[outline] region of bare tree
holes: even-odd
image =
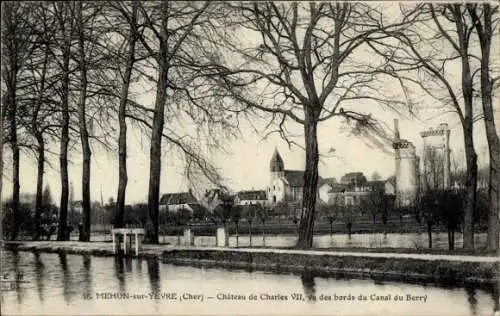
[[[487,249],[494,251],[499,249],[500,232],[500,139],[495,126],[493,106],[493,95],[495,84],[500,77],[492,78],[491,53],[492,40],[494,35],[494,30],[493,25],[498,24],[498,6],[492,6],[488,2],[483,4],[468,4],[467,8],[474,24],[479,41],[481,52],[480,62],[481,62],[480,74],[481,88],[481,96],[485,127],[489,151],[489,208],[487,240]]]
[[[83,14],[83,2],[77,2],[75,21],[78,45],[78,51],[77,55],[80,74],[79,99],[78,104],[78,117],[80,136],[82,147],[83,160],[82,169],[82,196],[83,218],[83,233],[80,234],[79,241],[90,241],[91,217],[90,183],[91,151],[89,139],[89,134],[87,126],[86,106],[87,98],[87,91],[88,85],[86,52],[85,43],[86,36],[84,32],[85,24]]]
[[[230,38],[225,32],[219,41],[226,47],[216,48],[227,52],[230,59],[221,61],[219,57],[211,59],[205,70],[212,75],[221,75],[221,85],[227,89],[228,95],[249,111],[267,113],[278,127],[275,132],[282,136],[290,145],[297,145],[305,150],[306,155],[302,209],[299,233],[298,247],[309,249],[312,245],[312,233],[316,215],[315,211],[319,160],[317,131],[319,123],[334,117],[341,117],[353,123],[358,130],[371,129],[376,131],[380,128],[370,114],[360,110],[355,103],[360,100],[388,106],[393,109],[405,106],[400,100],[400,95],[388,93],[383,97],[377,92],[385,90],[377,79],[380,73],[365,66],[366,57],[357,54],[366,47],[365,43],[381,36],[376,34],[377,30],[391,28],[381,22],[379,12],[369,5],[345,3],[284,3],[266,2],[256,3],[226,4],[230,11],[227,15],[234,19],[229,23],[239,38]],[[286,125],[291,122],[301,127],[304,134],[304,146],[289,138]],[[253,40],[244,44],[238,40],[242,35]]]
[[[19,208],[20,178],[19,180],[20,146],[18,138],[18,119],[20,114],[18,104],[18,92],[21,81],[19,77],[25,66],[27,57],[31,55],[34,46],[31,42],[31,34],[28,30],[28,22],[31,12],[30,6],[24,3],[16,2],[10,2],[6,3],[2,3],[2,74],[6,89],[5,97],[2,100],[2,108],[6,109],[7,119],[2,121],[2,132],[3,134],[4,123],[8,121],[9,127],[9,136],[7,141],[10,145],[13,157],[12,177],[13,189],[12,205],[14,216],[14,224],[10,238],[13,240],[17,238],[21,222],[21,216]]]
[[[54,54],[58,64],[58,68],[61,70],[62,76],[59,89],[61,122],[60,147],[59,159],[61,183],[61,193],[59,217],[59,226],[57,240],[62,241],[66,239],[67,218],[68,206],[69,183],[68,170],[68,149],[70,138],[69,132],[70,118],[69,98],[70,90],[70,72],[71,50],[74,21],[71,14],[72,4],[65,2],[53,2],[52,5],[57,27],[57,31],[53,39],[53,43],[57,46],[59,54]]]
[[[90,2],[78,2],[74,11],[76,47],[73,57],[76,65],[75,86],[78,96],[76,106],[78,132],[81,144],[83,161],[82,166],[82,196],[83,218],[83,230],[79,240],[90,241],[92,217],[92,207],[90,193],[91,181],[90,177],[91,173],[92,140],[96,141],[106,149],[110,148],[109,130],[109,126],[113,119],[109,113],[113,107],[115,99],[111,96],[116,88],[117,83],[111,79],[111,74],[115,69],[115,64],[109,61],[111,56],[115,56],[105,47],[105,42],[109,40],[107,36],[109,28],[107,21],[104,17],[106,7],[104,3]]]
[[[473,131],[474,116],[473,109],[473,81],[471,67],[471,36],[474,26],[467,14],[465,6],[458,4],[448,4],[436,6],[432,4],[418,4],[411,8],[402,7],[403,21],[412,19],[414,22],[399,30],[384,33],[392,35],[392,41],[369,42],[373,48],[388,60],[387,71],[409,85],[416,86],[445,106],[451,107],[451,111],[456,112],[459,118],[464,136],[464,145],[467,171],[464,228],[464,249],[474,249],[473,224],[473,214],[476,198],[477,176],[477,155],[474,148]],[[454,79],[457,75],[461,76],[460,85],[455,85]],[[460,69],[460,74],[453,73],[453,69]]]
[[[150,243],[158,243],[159,194],[161,173],[162,138],[166,137],[181,147],[186,153],[190,152],[180,141],[170,135],[164,133],[165,113],[166,104],[168,96],[167,89],[175,87],[171,76],[175,74],[172,70],[178,62],[177,57],[190,51],[185,48],[185,43],[189,40],[194,28],[203,23],[200,18],[208,6],[208,2],[191,4],[162,1],[153,3],[141,3],[139,10],[148,27],[147,31],[139,33],[138,39],[155,62],[157,71],[156,90],[154,109],[147,109],[146,112],[153,113],[152,123],[150,125],[146,119],[138,120],[151,128],[150,161],[150,168],[148,202],[149,213],[146,237],[146,241]]]
[[[113,4],[117,11],[121,13],[121,18],[126,20],[125,25],[128,25],[129,31],[124,37],[126,56],[124,60],[124,72],[122,76],[122,83],[119,101],[118,119],[119,125],[118,151],[119,171],[119,180],[114,225],[115,228],[123,227],[126,190],[128,178],[127,173],[127,134],[126,111],[128,100],[130,83],[135,62],[136,62],[136,45],[138,33],[137,15],[138,13],[138,5],[137,1],[132,1],[131,9],[124,3],[118,1]]]

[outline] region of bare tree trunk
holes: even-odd
[[[45,146],[43,138],[40,134],[37,138],[38,145],[37,152],[38,150],[37,164],[38,162],[37,169],[37,182],[35,204],[35,229],[33,239],[38,240],[40,236],[41,220],[42,206],[43,184],[44,172],[45,154],[44,156],[45,150]]]
[[[71,36],[69,35],[64,38],[62,50],[63,65],[62,70],[63,75],[61,93],[61,113],[62,111],[60,154],[59,153],[61,184],[61,196],[60,203],[59,226],[57,240],[60,241],[66,240],[67,219],[69,187],[68,170],[68,156],[69,134],[69,73]],[[60,24],[61,32],[66,35],[65,29],[66,27],[64,22],[61,17]],[[67,3],[61,3],[54,5],[58,6],[67,6]],[[71,34],[71,29],[69,33]]]
[[[464,216],[463,245],[464,249],[474,249],[473,215],[476,201],[477,173],[477,155],[474,148],[473,135],[473,87],[468,52],[469,40],[465,30],[465,26],[459,13],[460,9],[458,5],[454,5],[456,13],[456,22],[458,34],[459,44],[462,66],[462,76],[461,81],[462,89],[462,93],[464,101],[464,118],[462,122],[464,137],[465,150],[467,174],[466,188],[465,212]]]
[[[455,246],[454,239],[454,232],[455,228],[449,226],[448,229],[448,238],[449,250],[454,250]]]
[[[137,12],[137,1],[132,2],[133,8],[130,24],[131,25],[129,49],[127,55],[126,66],[121,93],[118,117],[119,121],[119,143],[118,141],[119,151],[118,157],[119,165],[119,179],[114,227],[117,228],[123,227],[124,223],[124,214],[126,190],[128,180],[127,169],[127,138],[126,109],[130,83],[131,76],[135,59],[135,53],[136,33],[135,28]]]
[[[489,203],[488,226],[486,246],[488,250],[494,251],[499,249],[500,211],[500,140],[496,130],[492,100],[493,83],[490,77],[490,63],[491,39],[493,35],[492,26],[492,12],[490,4],[486,3],[482,5],[483,9],[482,16],[484,23],[481,22],[476,12],[476,8],[468,5],[469,11],[474,21],[480,42],[481,52],[481,94],[484,119],[489,151],[489,182],[488,191]]]
[[[466,124],[464,128],[465,150],[466,156],[466,173],[467,171],[466,184],[465,211],[464,217],[463,238],[463,245],[464,249],[474,249],[473,213],[474,213],[476,198],[477,176],[477,156],[474,149],[472,130],[472,120],[470,116],[465,118]]]
[[[9,110],[10,132],[10,141],[13,157],[12,184],[13,182],[12,206],[14,218],[14,223],[11,235],[11,240],[15,240],[18,236],[22,219],[19,208],[20,189],[19,174],[19,168],[20,152],[17,137],[17,120],[16,91],[15,91],[17,84],[17,70],[12,72],[12,82],[9,88],[9,103],[10,105]]]
[[[427,224],[428,243],[428,248],[431,249],[432,249],[432,223],[428,221]]]
[[[39,127],[40,123],[39,118],[40,111],[42,106],[45,89],[47,65],[49,56],[49,46],[46,45],[43,66],[40,81],[40,88],[35,109],[32,115],[31,129],[38,143],[37,153],[38,155],[37,160],[38,164],[37,169],[37,183],[35,205],[35,219],[34,240],[38,240],[40,236],[41,223],[42,203],[43,199],[42,197],[44,173],[45,155],[45,144],[43,136],[43,131]]]
[[[158,65],[158,78],[156,90],[156,97],[153,120],[150,150],[150,169],[148,199],[148,223],[145,237],[147,243],[158,244],[159,204],[159,195],[161,172],[161,146],[164,123],[164,109],[167,96],[168,62],[168,37],[167,30],[169,5],[168,1],[162,1],[162,15],[161,22],[159,51],[156,58]]]
[[[317,190],[318,174],[318,160],[319,162],[317,135],[317,125],[316,114],[312,113],[307,113],[304,126],[306,149],[306,166],[304,174],[304,182],[302,210],[299,231],[299,237],[297,247],[307,249],[312,247],[313,241],[313,232],[315,217],[315,210]]]
[[[488,142],[490,166],[489,167],[489,186],[488,190],[489,196],[489,211],[488,220],[487,243],[487,249],[493,251],[499,249],[499,225],[500,203],[500,140],[496,130],[491,95],[492,86],[491,82],[488,78],[489,67],[483,64],[481,72],[483,107],[485,122],[486,133]]]
[[[88,81],[87,80],[87,67],[85,57],[84,34],[84,24],[82,15],[83,13],[83,6],[82,2],[78,2],[77,16],[78,34],[79,61],[80,79],[80,92],[78,104],[78,114],[80,138],[81,139],[83,160],[82,167],[82,190],[83,236],[81,236],[81,241],[90,241],[91,223],[91,210],[90,187],[91,155],[91,151],[89,141],[89,135],[86,122],[86,98]]]
[[[15,240],[18,235],[22,218],[19,212],[19,192],[20,188],[19,179],[19,164],[20,154],[17,136],[17,117],[18,113],[16,96],[19,55],[18,46],[16,35],[17,29],[16,8],[16,4],[12,3],[7,3],[2,6],[2,52],[3,62],[7,63],[5,69],[2,64],[2,74],[6,87],[6,103],[2,104],[7,106],[7,118],[9,122],[9,141],[13,156],[12,182],[13,186],[12,201],[12,208],[14,221],[12,229],[10,232],[10,239]]]

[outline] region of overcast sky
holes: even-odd
[[[241,127],[242,137],[232,141],[227,149],[229,154],[217,154],[212,159],[226,179],[229,188],[235,191],[249,189],[265,189],[269,179],[269,162],[276,147],[283,157],[286,169],[303,170],[305,159],[304,151],[297,147],[289,148],[286,143],[276,135],[263,140],[261,135],[254,134],[247,122],[242,122]],[[394,174],[395,166],[393,151],[390,145],[385,148],[371,144],[360,138],[349,135],[349,131],[343,130],[340,118],[334,118],[320,125],[318,138],[321,158],[319,172],[321,177],[334,177],[338,179],[347,172],[359,171],[364,173],[369,179],[374,172],[379,173],[384,179]],[[417,154],[421,154],[422,142],[419,132],[447,121],[451,128],[451,145],[453,158],[463,162],[463,137],[457,114],[434,109],[431,98],[428,106],[419,110],[417,117],[410,118],[405,112],[402,116],[388,110],[370,107],[369,112],[386,126],[387,130],[393,129],[393,118],[398,118],[401,137],[412,141],[417,148]],[[149,145],[146,137],[140,135],[138,131],[128,127],[128,184],[126,198],[127,203],[147,203],[149,169]],[[93,149],[92,160],[91,183],[91,199],[100,201],[102,196],[105,202],[111,197],[116,199],[118,175],[117,151],[107,152],[97,147]],[[183,176],[182,164],[171,159],[164,153],[163,160],[160,193],[177,192],[185,191],[190,187],[189,182]],[[21,193],[34,193],[36,186],[36,163],[32,157],[28,157],[23,153],[21,157],[20,177]],[[58,203],[60,196],[60,176],[58,170],[59,161],[56,155],[50,155],[50,164],[47,168],[45,176],[45,185],[49,185],[54,199]],[[76,200],[81,199],[81,154],[77,151],[70,153],[71,163],[69,168],[70,180],[73,186]],[[479,159],[480,168],[487,160],[487,150],[483,123],[478,122],[475,129],[475,144]],[[3,185],[3,199],[9,198],[12,193],[12,185],[10,168],[7,164]],[[290,129],[300,136],[295,140],[304,143],[300,127],[289,125]],[[143,96],[141,102],[150,105],[154,104],[154,96]],[[10,150],[5,146],[6,164],[9,160]],[[498,120],[500,113],[496,112],[497,128],[500,128]],[[57,154],[58,144],[51,148]],[[335,156],[330,155],[331,149],[335,149]],[[363,108],[363,104],[360,100],[359,108]]]

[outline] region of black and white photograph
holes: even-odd
[[[287,315],[500,316],[500,13],[497,1],[446,2],[380,1],[221,1],[117,0],[109,1],[1,1],[0,211],[1,315]]]

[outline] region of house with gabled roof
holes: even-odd
[[[267,195],[265,190],[247,190],[245,191],[240,191],[236,194],[234,202],[235,202],[235,205],[251,205],[258,204],[262,206],[266,206],[268,203]]]
[[[194,195],[193,195],[191,189],[187,192],[173,193],[167,193],[162,195],[160,199],[159,211],[163,211],[176,212],[182,209],[186,209],[192,212],[199,209],[203,207]]]

